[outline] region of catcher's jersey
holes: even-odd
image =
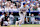
[[[27,5],[24,7],[23,6],[19,8],[19,11],[24,12],[30,7]]]

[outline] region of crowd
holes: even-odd
[[[25,1],[18,0],[20,1],[15,0],[15,2],[11,0],[11,1],[4,0],[0,0],[0,11],[6,11],[4,12],[12,11],[10,12],[14,11],[18,11],[18,7],[19,9],[22,5],[23,7],[23,2],[25,2],[27,6],[28,5],[30,7],[30,11],[39,11],[40,13],[40,0],[36,1],[38,0],[25,0],[27,1],[23,0]]]

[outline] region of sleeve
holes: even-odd
[[[28,10],[29,8],[28,4],[27,6],[26,6]]]
[[[6,16],[2,15],[1,18],[4,18]]]
[[[23,8],[21,7],[17,9],[19,10],[17,11],[19,11]]]

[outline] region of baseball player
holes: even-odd
[[[23,3],[23,7],[22,5],[19,9],[19,13],[20,19],[19,21],[16,21],[16,27],[19,22],[19,27],[22,23],[23,21],[24,23],[24,19],[26,14],[26,10],[30,8],[28,7],[30,6],[26,5],[26,3]]]
[[[9,26],[9,14],[10,13],[6,12],[4,20],[4,26]]]
[[[9,17],[10,17],[10,25],[12,25],[14,21],[14,18],[13,13],[12,11]]]
[[[1,20],[0,19],[1,23],[1,27],[2,25],[3,27],[4,19],[5,16],[3,12],[1,18],[0,16]]]

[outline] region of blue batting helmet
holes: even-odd
[[[25,3],[22,4],[25,5]]]

